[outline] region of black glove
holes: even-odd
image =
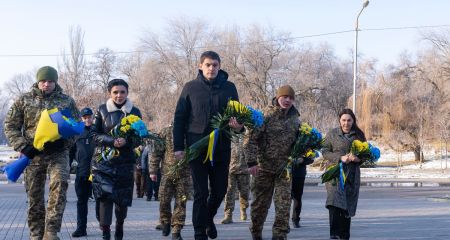
[[[21,153],[28,157],[29,159],[33,159],[37,154],[41,153],[40,151],[35,148],[31,145],[26,145],[25,148],[22,149]]]
[[[44,153],[49,154],[55,153],[58,152],[62,152],[64,149],[64,141],[63,139],[59,139],[53,142],[46,142],[44,145]]]

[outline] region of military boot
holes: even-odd
[[[172,240],[183,240],[183,238],[182,238],[180,233],[179,232],[177,233],[172,233]]]
[[[233,223],[232,216],[231,214],[226,214],[224,218],[221,222],[223,224],[228,224]]]
[[[284,235],[285,236],[279,235],[273,235],[272,238],[272,240],[285,240],[288,238]]]
[[[246,208],[241,208],[240,213],[240,219],[243,221],[247,220],[247,217]]]
[[[44,237],[43,235],[43,240],[60,240],[60,238],[58,237],[56,232],[45,232]]]
[[[164,236],[168,236],[170,234],[171,226],[170,224],[162,224],[162,235]]]

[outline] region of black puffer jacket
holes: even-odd
[[[228,75],[225,71],[220,70],[216,79],[210,81],[204,78],[202,71],[200,69],[197,78],[187,83],[184,87],[177,103],[174,119],[174,128],[173,133],[174,147],[174,151],[183,151],[185,148],[185,140],[188,147],[211,132],[210,119],[218,113],[222,114],[226,107],[229,99],[235,100],[239,101],[237,90],[234,84],[228,81]],[[218,140],[216,152],[231,152],[231,143],[228,137],[222,135]]]
[[[109,199],[121,206],[131,206],[132,200],[134,177],[134,165],[137,157],[133,149],[140,144],[127,139],[127,144],[119,149],[119,156],[115,157],[108,161],[97,161],[105,147],[113,147],[114,142],[114,138],[108,134],[116,125],[120,124],[121,119],[128,115],[132,114],[141,117],[140,109],[134,107],[129,99],[119,110],[110,98],[106,104],[101,105],[96,113],[94,123],[94,139],[97,144],[96,154],[94,158],[92,170],[94,175],[93,182],[93,191],[96,199]]]

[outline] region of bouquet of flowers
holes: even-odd
[[[211,165],[214,166],[214,152],[218,138],[224,133],[229,138],[237,134],[234,132],[229,130],[228,125],[229,120],[234,116],[238,122],[251,129],[262,126],[264,119],[262,112],[251,107],[244,105],[237,101],[233,100],[229,100],[223,114],[214,115],[211,121],[211,125],[214,130],[208,135],[193,144],[185,150],[185,157],[175,165],[169,174],[173,174],[183,167],[189,162],[197,158],[206,151],[205,163],[209,160]]]
[[[33,144],[33,147],[40,151],[44,150],[45,143],[49,142],[53,142],[60,139],[66,139],[82,133],[84,129],[84,123],[75,120],[72,116],[70,110],[66,109],[60,110],[57,107],[52,109],[46,109],[42,111],[35,133]],[[3,169],[9,181],[16,182],[24,170],[30,163],[30,159],[26,156],[22,154],[19,159],[11,163]]]
[[[309,158],[314,159],[319,155],[317,150],[321,148],[323,141],[322,134],[315,128],[313,128],[306,123],[302,123],[299,128],[298,135],[287,161],[285,165],[281,169],[281,174],[285,173],[289,179],[292,171],[292,164],[301,164],[300,159],[304,157],[305,158]]]
[[[125,138],[129,141],[134,143],[138,143],[144,138],[149,138],[158,141],[162,141],[162,139],[157,135],[148,131],[146,126],[142,119],[135,115],[131,114],[122,119],[120,124],[116,125],[109,133],[112,137],[117,138]],[[120,151],[113,147],[104,147],[101,149],[101,153],[97,158],[97,162],[105,161],[109,161],[114,157],[120,156]]]
[[[377,162],[380,156],[380,151],[378,148],[367,142],[363,142],[359,140],[354,140],[351,145],[350,152],[352,155],[356,156],[361,160],[362,164],[368,162],[373,165]],[[322,177],[322,183],[332,181],[334,186],[339,181],[340,189],[344,192],[346,179],[347,174],[345,173],[344,168],[342,162],[338,162],[340,163],[328,167],[326,171],[322,174],[321,179]]]

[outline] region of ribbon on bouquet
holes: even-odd
[[[119,150],[115,149],[116,148],[111,148],[107,147],[104,151],[101,152],[102,159],[106,161],[108,161],[112,159],[114,157],[120,156],[118,155],[120,154]]]
[[[339,179],[339,185],[342,191],[346,190],[345,189],[346,175],[343,169],[343,166],[341,161],[339,164],[339,172],[340,170]]]
[[[214,154],[216,146],[219,133],[219,129],[215,129],[210,133],[208,146],[207,153],[206,157],[204,161],[205,163],[208,159],[210,162],[212,167],[214,163]]]

